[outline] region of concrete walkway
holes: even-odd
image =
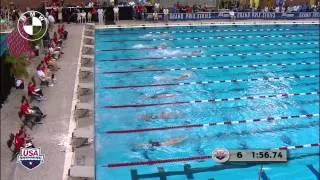
[[[69,31],[68,40],[65,41],[63,50],[65,53],[60,59],[58,63],[61,68],[56,74],[57,82],[54,87],[44,88],[44,94],[48,99],[42,103],[35,102],[31,103],[40,107],[47,116],[43,121],[43,124],[40,124],[33,127],[32,131],[27,129],[28,133],[34,138],[33,141],[36,147],[41,147],[42,154],[45,155],[45,162],[39,167],[31,171],[28,170],[21,165],[15,162],[10,162],[11,157],[11,153],[7,147],[6,143],[9,133],[16,132],[21,124],[17,114],[21,98],[24,93],[26,96],[26,90],[18,90],[12,89],[11,93],[6,102],[1,110],[1,180],[57,180],[62,178],[65,159],[65,153],[70,117],[74,86],[80,46],[83,25],[78,25],[73,24],[69,25],[65,25],[66,30]],[[33,60],[38,64],[43,57],[43,55]],[[28,81],[24,83],[27,86]]]

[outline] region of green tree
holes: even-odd
[[[5,62],[9,64],[10,64],[10,74],[16,77],[23,77],[28,78],[29,76],[27,69],[27,67],[30,63],[27,59],[27,57],[23,55],[21,56],[16,56],[8,54],[6,54]]]

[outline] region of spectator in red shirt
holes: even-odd
[[[142,13],[144,10],[144,6],[142,4],[139,4],[138,8],[139,6],[139,12],[141,16],[142,14]]]
[[[62,44],[62,39],[59,39],[57,34],[58,33],[54,32],[53,39],[54,43],[59,46],[63,45]]]
[[[25,125],[22,125],[19,130],[18,133],[21,134],[23,135],[21,136],[25,139],[25,143],[24,147],[29,148],[35,148],[31,141],[32,139],[28,133],[27,135],[27,129],[26,131]]]
[[[140,19],[141,18],[141,14],[140,9],[138,5],[136,5],[135,8],[136,15],[136,19]]]
[[[91,10],[91,14],[94,15],[98,14],[97,13],[97,11],[95,7],[94,6]]]
[[[60,36],[61,38],[62,33],[63,35],[64,30],[61,24],[59,25],[58,26],[57,32],[58,32]]]
[[[191,7],[188,5],[187,4],[185,8],[187,13],[191,13],[192,11]]]
[[[44,118],[47,116],[41,112],[43,111],[41,111],[39,107],[33,106],[31,109],[30,106],[25,96],[23,96],[21,101],[20,108],[20,112],[23,117],[23,114],[26,118],[30,118],[34,117],[37,119],[34,121],[39,122],[40,122],[42,118]]]
[[[39,101],[41,100],[45,100],[45,97],[44,97],[41,89],[40,88],[36,88],[36,82],[34,77],[32,77],[30,82],[28,84],[28,96],[33,97],[37,100]]]
[[[68,31],[65,30],[64,25],[63,23],[61,26],[61,30],[64,34],[63,39],[66,40],[67,39]],[[97,10],[94,8],[93,7],[92,14],[92,15],[97,14]]]
[[[24,133],[19,131],[15,136],[14,141],[14,145],[15,145],[12,156],[11,161],[13,161],[19,153],[21,148],[23,148],[25,143],[25,140]]]
[[[46,53],[44,57],[44,60],[43,60],[47,66],[50,70],[57,71],[59,69],[60,69],[57,64],[56,61],[56,59],[52,58],[54,57],[51,57],[49,53]]]
[[[24,135],[23,133],[17,133],[15,136],[15,150],[18,150],[19,151],[24,145],[25,140]]]
[[[31,140],[30,136],[26,133],[26,130],[24,125],[22,125],[19,130],[17,134],[14,137],[14,148],[11,161],[13,161],[19,153],[21,148],[25,147],[26,143],[27,142]]]
[[[62,25],[61,23],[58,27],[57,31],[59,35],[60,39],[64,39],[64,41],[67,37],[68,32],[66,31],[65,31],[63,23]],[[94,11],[93,9],[92,12]]]

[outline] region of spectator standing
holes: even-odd
[[[159,13],[160,7],[160,3],[158,2],[157,1],[154,5],[154,11],[158,13]]]
[[[139,7],[137,4],[134,8],[135,14],[135,19],[139,19],[140,17],[139,11]]]
[[[147,20],[147,19],[148,13],[147,15],[148,11],[146,7],[147,6],[144,6],[143,9],[143,19],[146,20]]]
[[[97,9],[94,7],[91,9],[92,18],[91,21],[98,21]]]
[[[137,17],[136,12],[135,6],[136,8],[135,3],[134,1],[131,1],[127,4],[132,7],[132,19],[135,20],[136,20],[136,15]]]
[[[154,10],[153,17],[154,22],[157,22],[158,20],[158,13],[155,11]]]
[[[180,9],[182,8],[179,2],[179,0],[175,5],[177,12],[178,13],[180,13]]]
[[[230,18],[233,22],[235,19],[235,13],[232,9],[229,13],[230,17]]]
[[[102,10],[101,8],[97,10],[98,14],[98,18],[99,24],[103,24],[104,14],[103,8]]]
[[[135,6],[136,15],[136,19],[142,19],[143,6],[141,4],[137,4],[137,6]]]
[[[81,23],[86,23],[86,15],[87,15],[85,11],[83,10],[82,9],[81,18]]]
[[[169,15],[169,9],[168,8],[164,8],[163,10],[164,16],[164,20],[167,24],[169,17],[168,18]]]
[[[64,7],[60,6],[58,8],[58,17],[59,23],[62,23],[63,21],[63,16],[62,12],[63,8]]]
[[[132,6],[132,19],[135,20],[136,20],[137,13],[136,12],[135,6]]]
[[[119,7],[118,6],[114,6],[113,10],[114,14],[114,23],[118,22],[119,20]]]
[[[91,23],[92,15],[91,10],[89,10],[87,14],[88,22],[89,23]]]
[[[81,23],[81,13],[79,9],[76,10],[77,14],[76,12],[77,16],[77,23]]]
[[[49,29],[51,30],[55,22],[55,19],[53,15],[51,13],[48,17],[49,25]]]

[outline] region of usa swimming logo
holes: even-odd
[[[214,149],[216,150],[212,152],[212,158],[218,162],[221,163],[228,161],[230,156],[229,153],[229,151],[227,149],[223,148],[216,148],[218,149]]]
[[[44,163],[44,155],[41,155],[41,148],[22,148],[20,151],[20,153],[17,158],[17,163],[19,163],[23,166],[29,170],[33,170],[35,168],[39,166],[43,163]]]

